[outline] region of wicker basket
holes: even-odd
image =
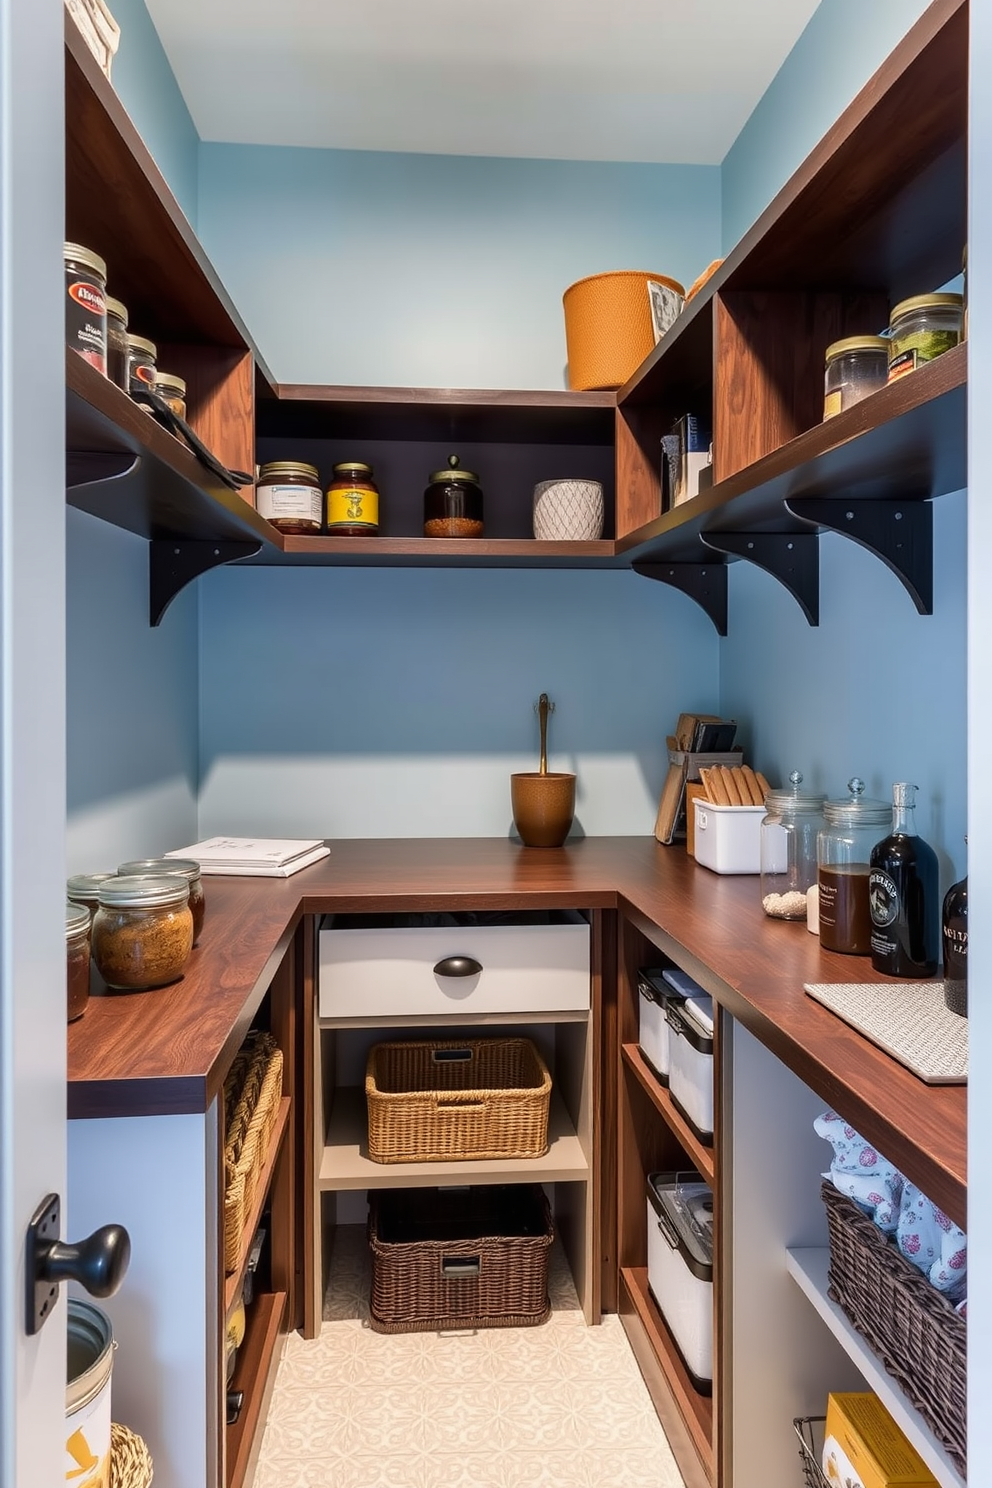
[[[365,1085],[368,1107],[370,1159],[380,1163],[447,1161],[538,1157],[546,1153],[551,1077],[539,1052],[531,1040],[520,1038],[492,1038],[479,1040],[390,1042],[377,1044],[370,1050]]]
[[[861,1210],[829,1183],[823,1183],[822,1196],[826,1207],[830,1240],[829,1293],[896,1380],[962,1472],[966,1473],[966,1321]]]
[[[370,1193],[369,1242],[372,1254],[370,1327],[381,1333],[538,1325],[551,1313],[547,1289],[548,1257],[555,1233],[547,1200],[540,1185],[496,1186],[454,1191],[423,1189]]]
[[[224,1245],[225,1269],[229,1274],[237,1268],[245,1224],[256,1195],[258,1180],[265,1162],[282,1092],[283,1054],[270,1034],[255,1031],[249,1035],[233,1064],[224,1087],[225,1115],[225,1156]]]
[[[153,1478],[153,1465],[151,1456],[143,1439],[123,1425],[115,1422],[111,1426],[111,1451],[109,1488],[149,1488]]]
[[[565,292],[563,298],[565,321],[569,387],[574,390],[608,389],[621,387],[653,349],[655,342],[648,282],[654,280],[683,296],[683,286],[667,276],[633,271],[617,271],[590,276],[574,283]]]

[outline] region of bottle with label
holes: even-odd
[[[935,975],[938,963],[938,868],[935,851],[917,835],[915,820],[916,785],[898,781],[893,787],[893,818],[891,834],[873,848],[870,856],[869,896],[872,925],[871,954],[873,968],[883,974],[911,978],[926,978]]]
[[[944,999],[948,1009],[961,1016],[967,1016],[968,889],[966,877],[948,889],[943,904],[942,929],[944,968]]]

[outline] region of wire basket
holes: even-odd
[[[820,1467],[825,1423],[825,1416],[794,1418],[793,1425],[799,1444],[799,1452],[803,1474],[803,1480],[807,1488],[832,1488]]]

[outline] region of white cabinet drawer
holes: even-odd
[[[319,1014],[323,1018],[368,1019],[486,1013],[516,1013],[586,1011],[590,1004],[589,925],[577,917],[562,913],[563,923],[529,923],[354,926],[351,920],[325,921],[319,932],[318,967]]]

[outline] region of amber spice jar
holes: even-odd
[[[432,473],[424,495],[424,536],[431,538],[482,538],[484,531],[483,508],[483,493],[475,473],[462,469],[457,454],[448,458],[447,467]]]
[[[189,892],[186,880],[179,877],[145,878],[127,876],[108,879],[100,888],[100,905],[94,918],[92,932],[92,953],[97,969],[109,987],[125,991],[141,991],[163,986],[180,979],[193,946],[193,918],[188,903]]]

